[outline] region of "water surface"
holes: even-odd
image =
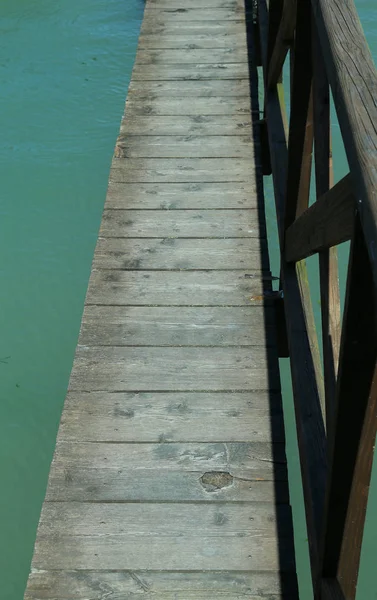
[[[0,6],[0,114],[1,124],[0,157],[0,447],[1,490],[0,499],[0,560],[1,598],[5,600],[21,600],[28,573],[38,519],[55,438],[76,344],[87,283],[105,197],[110,162],[122,112],[133,62],[144,3],[140,0],[3,0]]]

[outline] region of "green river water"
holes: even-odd
[[[1,122],[0,159],[0,386],[0,600],[22,600],[32,554],[36,528],[43,499],[59,421],[78,335],[85,294],[106,191],[109,168],[135,54],[144,4],[143,0],[2,0],[0,7],[0,116]],[[311,599],[307,557],[307,545],[302,504],[291,395],[287,362],[282,361],[291,491],[294,513],[298,568],[302,600]],[[374,472],[364,541],[358,600],[377,600],[377,571],[374,566],[377,546],[377,482],[377,463]],[[372,0],[358,0],[357,5],[373,54],[377,60],[377,8]],[[278,273],[277,250],[274,238],[274,217],[271,186],[266,182],[267,216],[270,228],[273,273]],[[336,179],[345,174],[347,167],[337,129],[334,124],[334,150]],[[343,282],[346,260],[345,249],[341,258]]]

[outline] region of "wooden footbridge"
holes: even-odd
[[[316,600],[353,600],[355,595],[377,420],[376,354],[377,212],[377,77],[352,0],[337,3],[326,0],[259,0],[244,4],[243,0],[147,0],[127,104],[111,168],[108,193],[89,286],[78,345],[38,531],[26,600],[240,600],[294,600],[298,598],[291,513],[288,491],[278,357],[290,355],[314,591]],[[273,174],[282,263],[276,292],[269,266],[263,195],[263,174]],[[329,112],[330,84],[351,172],[334,186],[332,181]],[[323,350],[323,370],[311,306],[304,258],[319,252]],[[341,329],[336,245],[351,238],[350,263],[343,320]],[[280,72],[289,51],[291,67],[290,88],[284,90]],[[313,139],[317,201],[309,207]],[[259,105],[257,65],[262,65],[259,86],[265,96]],[[291,98],[289,120],[284,106],[284,93]]]

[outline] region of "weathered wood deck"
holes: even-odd
[[[262,294],[271,290],[254,120],[258,120],[257,85],[252,73],[250,81],[244,7],[242,1],[205,0],[148,0],[125,113],[112,164],[108,194],[85,307],[80,336],[39,527],[26,600],[125,600],[141,597],[154,600],[277,599],[294,600],[297,596],[282,416],[273,306]]]

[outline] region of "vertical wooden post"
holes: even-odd
[[[313,79],[312,56],[312,12],[310,0],[301,0],[297,4],[296,27],[295,42],[293,52],[293,79],[291,83],[291,97],[290,120],[288,147],[288,161],[287,178],[284,213],[283,217],[284,225],[284,237],[286,230],[300,214],[306,210],[309,204],[313,141],[313,106],[312,85]],[[311,349],[315,368],[319,394],[322,410],[324,405],[323,378],[313,311],[308,287],[302,291],[302,301],[305,308],[305,315],[308,331],[310,331]]]
[[[312,58],[311,35],[311,0],[301,0],[297,4],[296,32],[294,50],[293,80],[291,84],[291,97],[290,122],[288,148],[288,165],[285,216],[285,230],[308,205],[309,201],[310,181],[312,156],[313,136],[312,91]]]
[[[268,33],[267,50],[267,63],[264,69],[265,77],[265,104],[266,102],[268,71],[276,40],[277,35],[282,17],[284,0],[270,0],[269,7]],[[269,175],[272,173],[271,162],[268,139],[268,125],[266,115],[266,109],[264,106],[264,118],[261,124],[262,163],[263,167],[263,175]]]
[[[267,60],[266,71],[268,75],[269,67],[275,44],[277,35],[282,17],[284,0],[270,0],[269,5],[269,20],[268,37],[267,56]]]
[[[364,524],[377,424],[377,376],[376,371],[377,349],[377,337],[376,300],[371,266],[359,218],[357,218],[352,243],[347,285],[345,310],[343,322],[334,419],[334,434],[330,439],[330,462],[324,524],[322,578],[337,578],[346,600],[354,600],[356,593],[356,586]]]
[[[252,15],[253,45],[254,46],[253,51],[254,49],[253,55],[255,62],[256,66],[262,66],[261,44],[259,24],[258,21],[258,1],[256,0],[251,1]],[[251,3],[246,0],[245,5],[245,9],[248,10]]]
[[[331,430],[331,419],[334,409],[335,398],[336,378],[339,355],[341,325],[340,320],[340,302],[337,251],[335,247],[319,253],[320,284],[323,350],[326,422],[328,435]],[[326,69],[315,25],[313,24],[313,75],[315,162],[316,190],[317,199],[333,186],[333,175],[331,145],[330,106],[330,95]]]

